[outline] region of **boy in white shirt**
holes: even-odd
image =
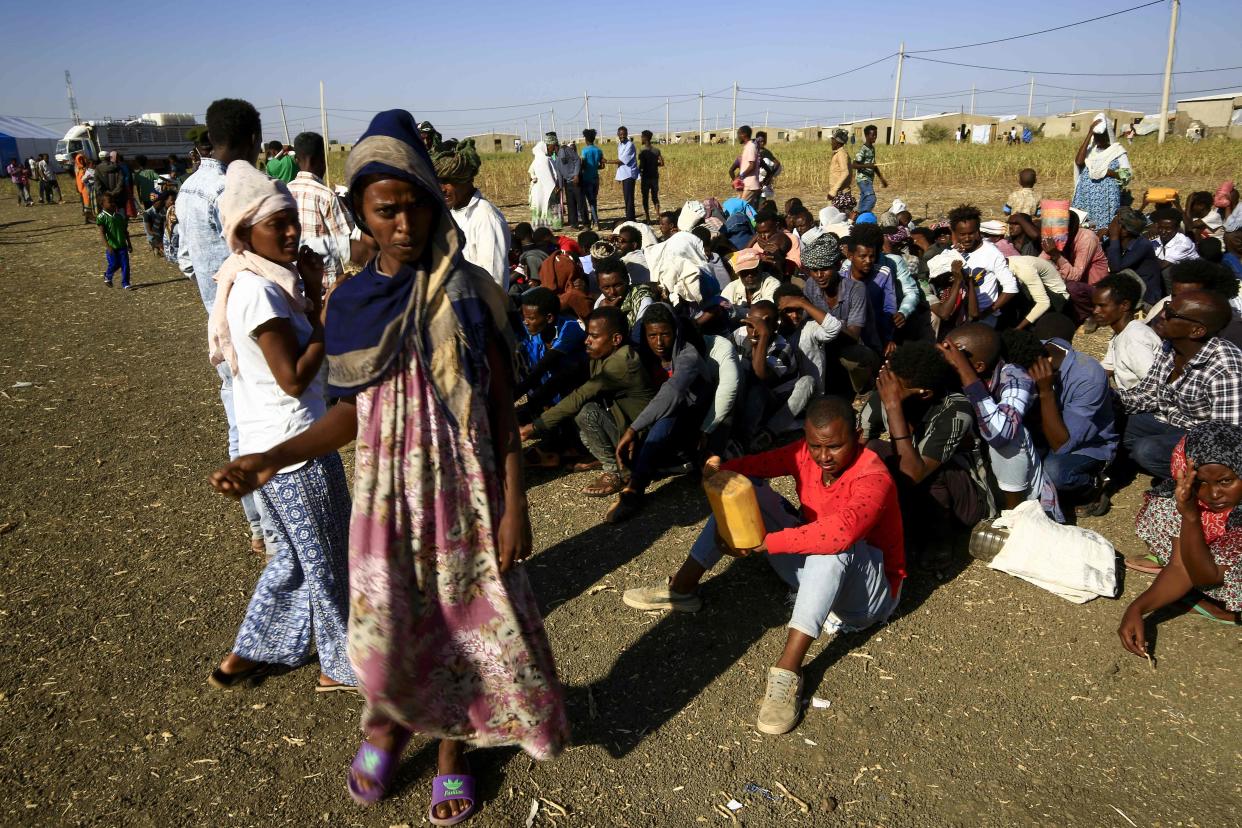
[[[1162,347],[1162,339],[1146,322],[1133,317],[1142,295],[1139,282],[1128,276],[1114,274],[1100,281],[1094,288],[1092,319],[1101,327],[1110,327],[1114,333],[1108,344],[1107,352],[1101,364],[1111,378],[1115,387],[1124,390],[1134,387],[1146,376]]]
[[[990,243],[985,243],[979,229],[980,221],[980,210],[972,205],[962,205],[949,212],[948,218],[955,247],[965,260],[964,270],[974,286],[976,292],[978,308],[978,317],[968,321],[980,321],[995,328],[999,313],[1019,292],[1017,281],[1010,269],[1006,257],[996,246]]]

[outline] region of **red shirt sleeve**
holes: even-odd
[[[751,477],[769,479],[795,475],[797,466],[797,453],[804,443],[799,441],[794,443],[781,446],[759,454],[740,457],[721,464],[722,470],[732,471]]]
[[[820,554],[838,554],[870,534],[883,512],[894,483],[887,472],[871,472],[849,481],[842,481],[844,487],[834,501],[832,509],[822,511],[814,522],[768,534],[764,540],[770,553]]]

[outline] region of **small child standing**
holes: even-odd
[[[149,247],[152,253],[159,257],[163,257],[163,244],[165,223],[166,219],[165,214],[166,209],[164,197],[160,194],[153,192],[150,196],[150,203],[143,213],[143,223]]]
[[[179,253],[179,230],[175,204],[177,193],[175,189],[164,190],[164,198],[166,206],[164,217],[163,255],[168,261],[177,263]]]
[[[1039,217],[1040,196],[1034,190],[1037,178],[1035,169],[1026,168],[1019,171],[1019,180],[1020,188],[1009,195],[1003,210],[1006,215],[1011,215],[1020,213],[1032,218]]]
[[[116,211],[113,196],[107,192],[99,194],[99,209],[96,219],[105,248],[107,270],[104,275],[105,286],[112,287],[114,273],[119,269],[122,276],[122,288],[128,290],[133,288],[130,282],[130,264],[129,257],[132,247],[129,237],[127,219],[123,211]]]

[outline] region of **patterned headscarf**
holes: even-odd
[[[435,154],[434,161],[435,174],[440,181],[452,184],[467,184],[476,177],[481,165],[481,160],[476,149],[474,140],[468,138],[456,143],[452,148]]]
[[[1187,467],[1187,459],[1194,462],[1197,468],[1209,464],[1219,464],[1231,469],[1237,474],[1242,474],[1242,428],[1222,421],[1208,421],[1192,427],[1183,440],[1175,449],[1171,461],[1171,470],[1175,476],[1184,472]],[[1226,514],[1210,512],[1201,501],[1199,505],[1205,540],[1209,545],[1228,530],[1242,527],[1242,506],[1236,507]],[[1156,493],[1171,497],[1176,482],[1169,481]]]
[[[1141,235],[1146,226],[1146,220],[1141,213],[1128,206],[1122,206],[1118,211],[1116,216],[1122,228],[1132,235],[1137,236]]]
[[[803,269],[820,270],[832,269],[839,267],[844,257],[837,237],[830,233],[824,233],[803,249],[801,255],[801,262]]]
[[[360,198],[366,178],[377,175],[409,182],[419,189],[436,212],[424,261],[402,267],[397,274],[379,274],[375,258],[361,273],[337,285],[328,306],[325,332],[330,394],[348,396],[381,382],[410,343],[419,351],[448,414],[463,423],[473,398],[472,384],[484,388],[479,358],[486,353],[488,329],[501,332],[502,346],[512,353],[504,294],[489,274],[462,258],[463,238],[445,203],[431,161],[412,115],[400,109],[377,113],[349,155],[345,173],[353,198]],[[408,336],[413,328],[419,336]]]

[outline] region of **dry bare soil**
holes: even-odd
[[[537,553],[529,563],[568,695],[575,745],[557,761],[537,765],[513,750],[471,753],[485,803],[471,826],[520,826],[540,800],[535,826],[647,826],[732,825],[714,806],[736,797],[740,825],[962,825],[1219,826],[1238,825],[1242,721],[1242,631],[1179,613],[1163,613],[1156,628],[1157,669],[1121,651],[1114,631],[1125,603],[1147,584],[1143,576],[1127,578],[1122,598],[1075,606],[962,556],[948,583],[912,577],[896,617],[882,629],[818,642],[807,671],[807,693],[831,701],[785,737],[761,736],[752,729],[765,674],[783,642],[786,592],[761,560],[723,565],[703,586],[706,608],[698,616],[643,614],[622,605],[622,589],[664,578],[682,559],[706,515],[705,499],[686,479],[664,482],[647,513],[623,528],[600,525],[606,504],[579,495],[585,476],[555,475],[530,478]],[[435,755],[425,740],[411,746],[391,800],[365,811],[344,794],[345,771],[358,744],[359,699],[313,694],[314,666],[273,678],[251,691],[213,692],[203,681],[230,644],[259,571],[238,506],[210,492],[204,477],[226,457],[224,417],[204,348],[205,315],[195,287],[145,251],[137,228],[134,293],[103,287],[99,238],[72,206],[17,208],[7,191],[0,207],[0,300],[5,322],[0,347],[0,711],[0,823],[8,825],[422,825]],[[1127,554],[1138,550],[1131,520],[1144,480],[1125,489],[1110,516],[1090,522]],[[809,806],[742,793],[749,781],[776,792],[779,782]]]

